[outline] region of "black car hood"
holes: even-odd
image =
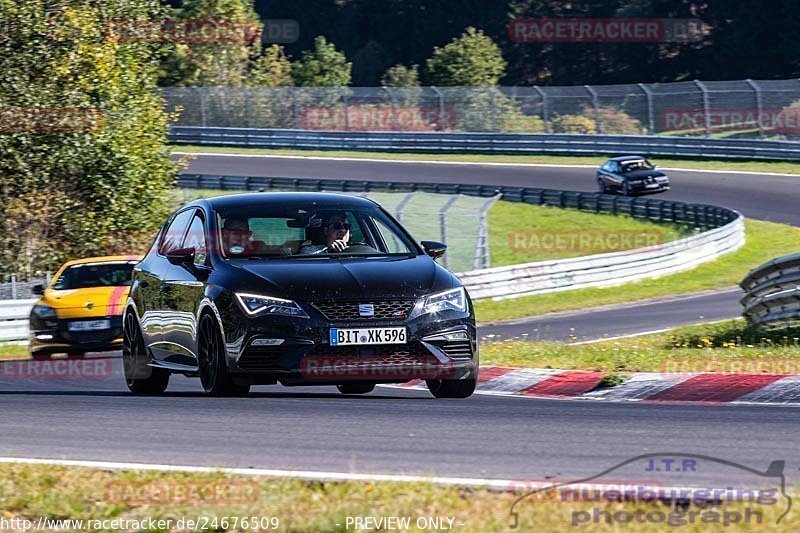
[[[666,175],[666,174],[658,170],[652,169],[651,170],[645,169],[641,169],[639,170],[632,171],[624,174],[626,178],[641,179],[652,177],[662,177]]]
[[[415,298],[454,286],[457,282],[453,276],[426,256],[395,258],[306,258],[236,261],[229,264],[250,274],[242,277],[236,290],[260,293],[301,301],[308,301],[328,299],[401,298]]]

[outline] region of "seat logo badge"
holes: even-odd
[[[359,304],[359,317],[374,317],[374,308],[373,304]]]
[[[86,304],[86,308],[90,310],[94,307],[94,306],[93,302],[87,302]]]

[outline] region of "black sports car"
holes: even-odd
[[[597,171],[598,188],[601,193],[619,192],[627,196],[632,195],[663,192],[670,189],[670,184],[668,176],[660,171],[643,156],[622,156],[607,160]]]
[[[344,195],[323,193],[262,193],[233,195],[195,201],[179,209],[164,226],[146,256],[134,267],[133,282],[124,313],[123,360],[128,389],[139,394],[164,392],[173,373],[199,377],[206,392],[212,395],[243,395],[255,384],[336,385],[343,394],[369,393],[377,383],[399,383],[422,379],[435,397],[469,397],[475,389],[479,363],[474,314],[470,297],[456,277],[433,260],[445,253],[445,245],[424,240],[420,246],[396,220],[372,200]]]

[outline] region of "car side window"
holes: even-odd
[[[187,248],[191,247],[195,249],[194,265],[206,265],[207,249],[204,220],[198,213],[194,217],[183,241],[182,247]]]
[[[185,233],[190,220],[195,211],[194,209],[187,209],[177,214],[167,229],[162,237],[159,253],[163,255],[180,247]]]

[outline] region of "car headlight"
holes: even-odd
[[[51,307],[44,305],[35,305],[32,310],[33,314],[40,318],[45,319],[53,319],[57,318],[57,314],[55,309]]]
[[[663,183],[664,182],[668,182],[668,177],[656,177],[656,181],[659,182]]]
[[[309,318],[305,312],[295,301],[260,295],[241,293],[236,293],[236,297],[245,312],[250,316],[261,315],[273,315],[288,316],[300,318]]]
[[[410,318],[424,314],[439,313],[444,311],[451,310],[462,312],[466,312],[467,308],[467,302],[465,289],[462,286],[454,289],[432,294],[425,297],[421,300],[421,303],[416,306]]]

